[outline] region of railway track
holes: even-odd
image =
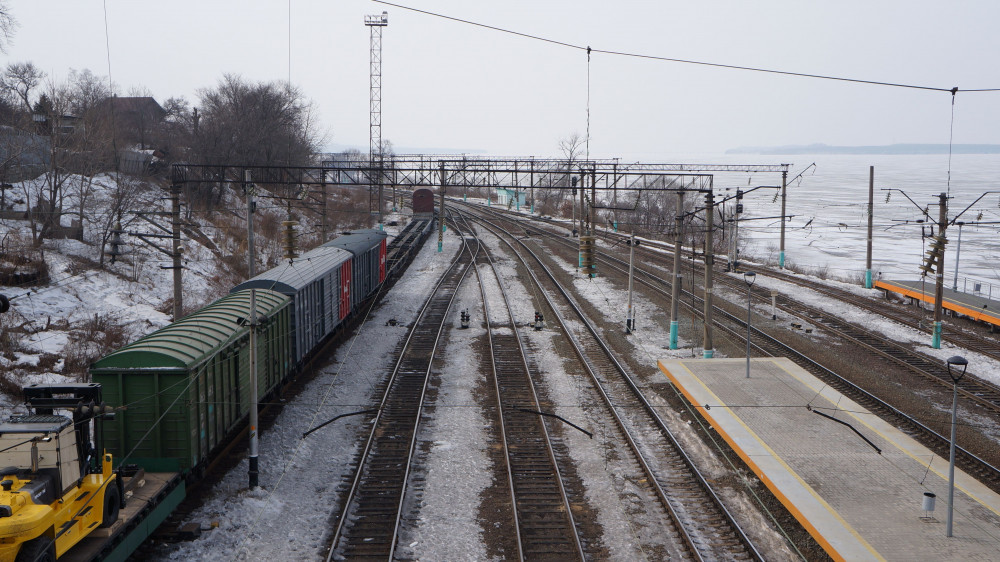
[[[595,389],[601,397],[617,430],[632,451],[636,461],[674,528],[661,531],[676,535],[682,549],[678,555],[686,558],[739,560],[762,559],[752,543],[684,451],[654,408],[645,398],[630,374],[615,357],[595,327],[537,254],[522,239],[512,243],[503,237],[501,228],[480,219],[504,243],[526,268],[565,331]],[[568,319],[583,325],[575,330]],[[545,274],[534,275],[535,268],[541,268]]]
[[[858,296],[850,292],[827,285],[813,282],[781,271],[768,270],[768,276],[790,283],[807,288],[828,297],[846,302],[863,309],[886,317],[900,324],[918,330],[927,330],[926,320],[921,313],[915,313],[889,306],[870,299]],[[958,330],[951,326],[945,324],[943,328],[942,339],[957,346],[966,348],[994,359],[1000,362],[1000,344],[997,340],[985,338],[973,333]]]
[[[822,326],[826,330],[867,349],[895,363],[948,390],[952,389],[953,381],[941,361],[914,351],[873,331],[865,329],[820,309],[786,298],[779,298],[779,306],[783,311]],[[1000,415],[1000,387],[983,379],[970,375],[958,382],[959,393],[966,399],[976,403]]]
[[[371,425],[372,429],[363,447],[357,469],[340,505],[341,509],[336,517],[327,560],[352,559],[392,559],[395,550],[404,498],[431,366],[438,348],[438,343],[458,287],[465,278],[479,250],[478,244],[469,244],[469,239],[464,239],[463,247],[455,261],[436,286],[410,330]]]
[[[854,384],[832,370],[820,365],[806,354],[751,326],[753,347],[761,354],[788,357],[811,373],[895,425],[942,456],[947,458],[951,437],[942,435],[916,419]],[[961,468],[995,489],[1000,489],[1000,470],[973,453],[960,447],[956,447],[957,463]],[[746,342],[746,324],[744,320],[716,306],[713,310],[715,317],[715,326],[723,330],[736,342]],[[666,298],[670,299],[670,284],[661,273],[657,274],[640,267],[635,267],[635,280]],[[606,253],[597,252],[597,260],[602,264],[600,268],[610,268],[622,275],[627,275],[627,263]],[[970,384],[963,390],[963,395],[987,399],[993,392],[974,377],[966,377]],[[681,304],[695,314],[700,315],[703,304],[703,298],[682,288]],[[557,235],[551,235],[550,239],[575,248],[571,242]],[[905,363],[915,354],[908,352],[899,356],[898,361]],[[949,377],[946,386],[951,390],[951,382]],[[892,346],[895,351],[900,346]],[[932,377],[940,382],[940,377]],[[726,279],[724,275],[716,278]]]
[[[486,325],[490,355],[488,369],[492,371],[498,414],[498,427],[505,457],[508,484],[517,536],[518,559],[536,559],[584,560],[585,554],[573,516],[573,511],[546,425],[537,413],[542,410],[532,379],[532,371],[527,352],[512,313],[508,297],[488,250],[484,248],[476,257],[476,273],[483,302],[483,317]]]

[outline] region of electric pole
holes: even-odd
[[[713,244],[714,214],[714,194],[710,191],[706,196],[706,227],[705,250],[705,265],[704,310],[704,335],[703,358],[708,359],[713,358],[714,352],[712,334],[712,319],[713,267],[714,263]]]
[[[446,183],[446,174],[444,161],[440,161],[439,165],[440,173],[440,196],[439,213],[438,252],[442,252],[443,248],[443,237],[445,230],[445,205]]]
[[[934,308],[934,324],[932,340],[932,348],[937,349],[941,348],[943,295],[944,279],[944,261],[945,245],[947,241],[945,232],[948,225],[947,216],[947,201],[948,197],[946,193],[940,193],[939,198],[939,229],[937,238],[938,242],[936,254],[937,265],[935,270],[936,280]]]
[[[870,166],[869,189],[867,216],[867,242],[866,267],[865,288],[871,289],[873,285],[872,272],[873,238],[873,216],[874,212],[873,207],[874,179],[874,166]]]
[[[256,289],[251,289],[249,308],[249,371],[250,391],[249,432],[249,466],[248,470],[249,488],[254,490],[259,484],[258,427],[258,382],[256,346],[256,331],[257,327],[256,308]],[[254,187],[251,183],[251,174],[250,170],[244,170],[244,187],[247,199],[247,226],[249,278],[253,278],[255,274],[255,255],[253,222],[252,218],[255,210]]]
[[[173,319],[174,322],[178,321],[183,315],[182,267],[181,256],[182,258],[180,211],[180,185],[175,182],[171,184],[171,190],[172,244],[173,294],[174,292]]]
[[[671,315],[669,349],[678,349],[678,337],[679,323],[678,319],[679,309],[679,303],[681,284],[681,275],[680,271],[682,248],[683,206],[684,192],[679,190],[678,195],[677,209],[675,215],[675,234],[673,268],[673,279],[671,285]]]
[[[786,200],[787,178],[787,168],[782,173],[781,204],[781,221],[780,236],[779,259],[779,268],[784,269],[785,259],[785,242],[786,220]]]

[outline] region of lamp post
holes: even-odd
[[[751,290],[756,278],[756,273],[752,272],[744,272],[744,279],[748,288],[747,311],[747,343],[746,366],[746,378],[750,378],[750,364],[751,342]]]
[[[961,239],[962,227],[965,223],[962,221],[956,221],[955,224],[959,227],[958,242],[957,241],[956,258],[955,271],[954,275],[953,290],[957,292],[958,281],[959,263],[961,243]]]
[[[946,537],[952,537],[954,485],[955,452],[956,430],[957,406],[957,384],[965,374],[969,362],[964,357],[958,356],[951,356],[946,362],[949,375],[953,381],[953,396],[950,453],[949,476],[948,509],[946,532]]]

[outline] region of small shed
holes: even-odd
[[[517,206],[526,206],[526,193],[525,191],[502,188],[496,188],[498,205]]]

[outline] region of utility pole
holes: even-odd
[[[530,192],[531,200],[530,213],[533,215],[535,212],[535,194],[534,189],[535,185],[534,166],[534,162],[533,157],[531,157],[530,164]]]
[[[326,242],[328,233],[327,214],[327,180],[326,171],[324,168],[321,173],[321,244]]]
[[[941,345],[942,325],[942,314],[944,279],[944,258],[946,238],[945,231],[948,225],[947,216],[948,211],[947,206],[948,195],[942,192],[939,196],[939,228],[938,237],[940,241],[937,253],[937,266],[935,271],[936,279],[934,309],[934,324],[932,340],[932,348],[936,349],[940,349]]]
[[[712,335],[712,321],[713,267],[714,263],[713,242],[714,216],[714,194],[710,191],[706,196],[706,227],[705,250],[705,265],[704,310],[704,335],[703,358],[708,359],[713,358],[714,353]]]
[[[782,173],[781,204],[781,220],[780,237],[779,260],[779,268],[784,269],[785,259],[785,242],[786,220],[786,199],[787,177],[787,168]]]
[[[682,248],[683,206],[684,192],[679,190],[677,207],[675,215],[675,234],[673,268],[673,279],[671,285],[671,315],[669,349],[678,349],[678,337],[679,323],[678,319],[681,282],[682,280],[680,271]]]
[[[634,329],[633,296],[634,257],[634,250],[636,243],[633,231],[628,242],[630,248],[628,282],[627,310],[626,319],[626,333],[631,333]]]
[[[443,237],[445,230],[445,204],[446,182],[445,164],[444,161],[440,161],[440,192],[439,215],[438,249],[438,253],[443,251]]]
[[[874,211],[873,207],[874,179],[874,166],[870,166],[869,188],[867,217],[868,221],[867,228],[867,242],[866,265],[865,288],[871,289],[873,285],[872,270],[873,240],[873,217]]]
[[[181,256],[182,258],[180,208],[180,185],[176,182],[172,182],[171,188],[172,244],[173,294],[174,292],[173,305],[173,321],[176,322],[182,317],[183,311],[182,268]]]
[[[370,187],[369,206],[369,212],[371,215],[373,195],[377,194],[378,224],[380,231],[383,227],[383,192],[383,179],[384,157],[381,136],[381,60],[382,28],[387,26],[387,12],[383,11],[382,15],[365,16],[365,25],[370,28],[370,157],[369,164],[372,169],[371,179],[374,175],[375,185]]]
[[[588,210],[588,226],[589,234],[593,236],[596,232],[595,222],[596,220],[596,212],[594,207],[597,203],[596,198],[596,166],[591,168],[591,193],[590,204]],[[595,240],[595,252],[596,250],[596,238]]]
[[[249,432],[249,463],[248,476],[250,489],[254,489],[259,486],[258,431],[258,382],[256,344],[257,319],[256,314],[256,289],[251,289],[249,323],[249,370],[250,391]],[[244,170],[244,185],[247,198],[247,228],[249,271],[249,278],[255,277],[255,250],[254,243],[253,214],[255,210],[254,193],[254,188],[251,183],[251,174],[250,170]]]

